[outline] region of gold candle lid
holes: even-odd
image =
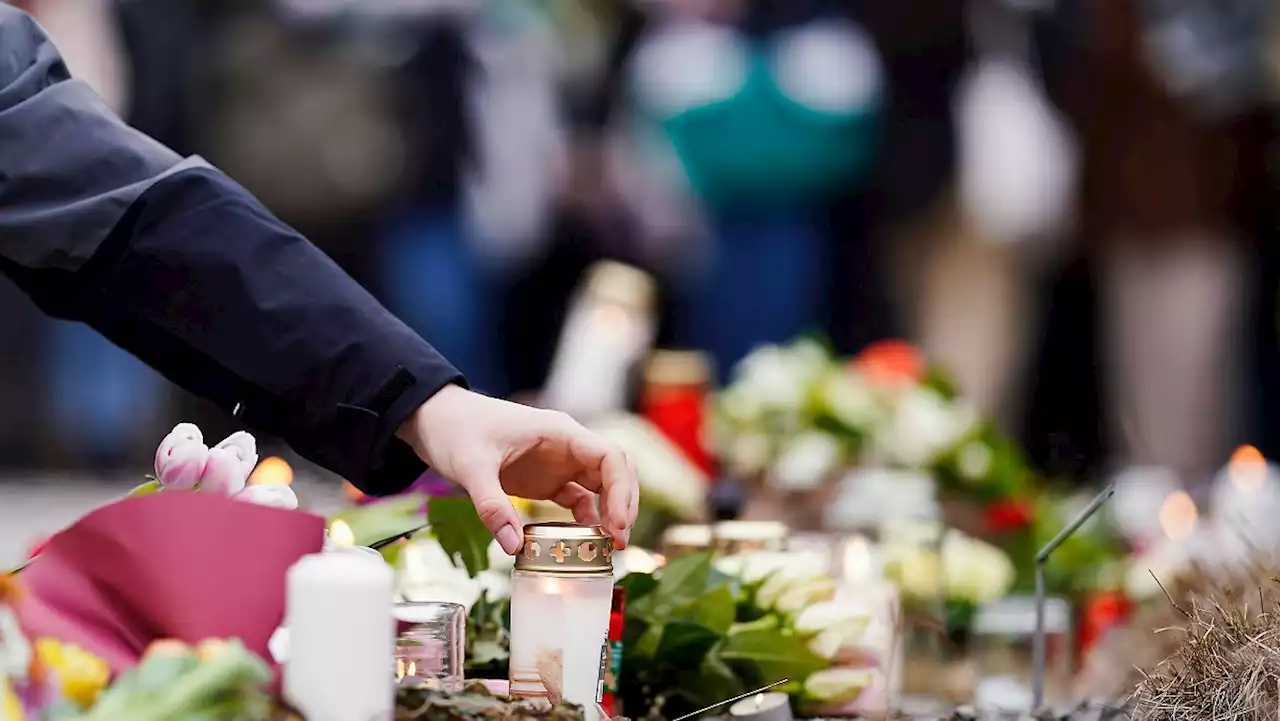
[[[525,524],[524,531],[524,546],[515,561],[515,570],[534,572],[595,574],[612,574],[612,542],[601,526],[556,522]]]
[[[783,551],[790,532],[785,523],[770,521],[725,521],[715,524],[712,529],[713,550],[721,554],[731,554],[758,550]]]
[[[668,527],[663,533],[661,541],[661,552],[668,557],[676,557],[710,549],[712,537],[710,526],[693,524],[678,524]]]

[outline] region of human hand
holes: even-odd
[[[482,520],[508,554],[518,553],[523,537],[520,520],[507,495],[536,500],[549,500],[572,511],[578,523],[600,523],[613,539],[616,548],[625,548],[638,510],[639,492],[636,468],[622,451],[560,412],[537,409],[489,397],[455,386],[447,386],[418,408],[397,432],[433,470],[461,485],[470,496]],[[595,501],[599,494],[602,517],[597,511]]]

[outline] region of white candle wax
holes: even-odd
[[[512,693],[519,696],[539,695],[544,688],[554,702],[558,699],[583,706],[588,721],[594,720],[601,690],[602,653],[606,644],[612,596],[612,576],[565,577],[546,574],[516,572],[513,576],[513,594],[511,608],[511,637]]]
[[[733,704],[728,711],[730,717],[736,721],[791,721],[792,717],[789,698],[786,694],[775,692],[758,694]]]
[[[301,558],[288,572],[286,620],[290,630],[290,650],[284,673],[284,697],[309,721],[370,721],[390,718],[394,707],[394,672],[395,626],[392,614],[394,584],[392,570],[386,563],[374,563],[359,553],[320,553]]]

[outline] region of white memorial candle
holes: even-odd
[[[363,554],[332,552],[304,556],[290,569],[287,579],[286,622],[290,630],[288,661],[284,670],[284,698],[310,721],[372,721],[390,718],[394,708],[394,675],[395,625],[392,614],[394,583],[392,568],[383,562],[375,563]]]
[[[510,693],[517,698],[544,699],[554,704],[562,700],[582,706],[588,721],[597,721],[607,659],[607,637],[613,585],[610,540],[598,526],[547,523],[526,525],[524,546],[513,571],[510,641]]]

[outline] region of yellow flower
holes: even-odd
[[[8,678],[0,679],[0,721],[21,721],[24,717],[24,712]]]
[[[46,666],[55,671],[60,682],[62,695],[84,709],[90,708],[109,681],[110,671],[105,661],[74,645],[64,644],[52,638],[40,638],[35,645],[38,659]]]

